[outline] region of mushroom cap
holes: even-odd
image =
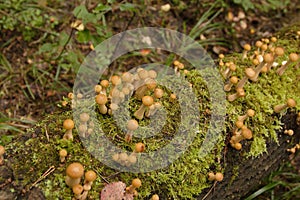
[[[259,48],[261,47],[263,43],[261,42],[263,41],[256,41],[255,46]]]
[[[272,63],[274,60],[274,58],[272,54],[270,53],[266,53],[266,55],[265,53],[263,57],[265,62],[268,63]]]
[[[72,187],[72,189],[73,193],[77,195],[81,194],[83,191],[83,186],[79,184],[75,185]]]
[[[128,157],[127,153],[123,152],[119,154],[119,160],[123,162],[127,160],[128,158]]]
[[[88,121],[90,117],[88,113],[81,113],[80,116],[80,121],[85,122],[87,122]]]
[[[251,45],[250,44],[246,44],[243,46],[244,50],[249,51],[251,50]]]
[[[102,88],[102,86],[100,85],[95,85],[94,87],[94,91],[97,93],[101,92]]]
[[[5,153],[5,149],[4,146],[0,145],[0,155],[3,155]]]
[[[135,146],[135,152],[138,152],[139,153],[144,151],[145,149],[145,144],[144,144],[140,142],[138,143],[136,143]]]
[[[132,164],[136,163],[137,162],[137,158],[135,154],[130,154],[128,157],[128,161]]]
[[[159,196],[156,194],[154,194],[151,198],[151,200],[159,200]]]
[[[136,178],[132,180],[132,183],[131,183],[134,188],[139,188],[141,185],[142,184],[140,179],[138,178]]]
[[[124,72],[122,75],[121,80],[122,78],[122,81],[129,83],[133,82],[133,75],[129,72]]]
[[[153,103],[154,102],[153,97],[149,96],[144,96],[142,99],[143,104],[146,106],[151,106]]]
[[[63,123],[63,127],[67,130],[69,130],[74,128],[74,124],[73,120],[70,119],[66,119]]]
[[[107,88],[109,85],[109,81],[107,80],[102,80],[100,83],[101,86],[105,88]]]
[[[61,149],[59,152],[59,155],[63,157],[66,157],[67,155],[67,151],[65,149]]]
[[[245,71],[246,76],[250,78],[255,76],[256,73],[255,73],[254,69],[250,68],[246,68]]]
[[[238,78],[236,76],[232,76],[230,79],[230,81],[233,85],[234,84],[238,83]]]
[[[146,85],[148,89],[152,90],[156,88],[157,84],[155,80],[150,78],[147,78],[145,81]]]
[[[148,76],[148,71],[143,69],[140,69],[138,72],[138,74],[139,78],[143,80],[147,78],[148,78],[149,74]]]
[[[293,99],[291,98],[287,100],[287,106],[291,108],[296,106],[296,101]]]
[[[234,63],[230,63],[229,68],[231,71],[236,71],[236,65]]]
[[[92,170],[90,170],[86,172],[85,175],[85,181],[91,182],[95,180],[97,178],[97,174]]]
[[[84,173],[84,169],[83,165],[77,162],[71,164],[67,167],[66,172],[67,176],[69,176],[69,177],[74,179],[82,177]]]
[[[149,78],[155,79],[157,76],[157,72],[153,70],[149,70],[148,73]]]
[[[284,55],[284,49],[281,47],[276,47],[274,51],[276,55],[280,56]]]
[[[264,51],[268,49],[268,45],[266,44],[262,44],[261,49]]]
[[[255,111],[253,109],[249,109],[247,110],[247,114],[249,117],[253,117],[255,115]]]
[[[234,144],[234,148],[237,150],[241,150],[242,148],[242,144],[238,142]]]
[[[107,96],[103,94],[98,94],[95,99],[96,103],[100,105],[104,105],[107,101]]]
[[[132,130],[136,130],[139,126],[139,125],[137,121],[138,120],[133,119],[129,119],[131,120],[128,120],[127,125],[127,129]]]
[[[154,91],[154,94],[155,98],[161,98],[163,96],[164,92],[162,89],[158,88],[157,87]]]
[[[248,129],[243,129],[242,132],[242,136],[246,139],[252,139],[253,135],[251,130],[247,128]]]
[[[289,59],[293,62],[296,62],[299,58],[298,54],[294,53],[292,53],[289,55]]]
[[[215,177],[216,181],[222,181],[224,177],[222,173],[218,172],[215,174]]]
[[[111,81],[113,85],[118,85],[122,83],[120,82],[122,82],[120,77],[118,75],[114,75],[111,77]]]
[[[237,128],[242,128],[244,126],[243,121],[238,121],[240,120],[236,121],[235,125],[236,125]]]

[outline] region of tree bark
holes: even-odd
[[[287,152],[287,149],[292,147],[300,141],[300,127],[296,123],[296,113],[290,113],[282,117],[283,129],[278,133],[279,139],[279,145],[273,141],[268,141],[268,153],[265,153],[259,157],[254,159],[246,159],[237,153],[237,151],[232,148],[228,148],[225,157],[225,164],[224,180],[211,188],[204,191],[198,198],[199,199],[213,200],[218,199],[232,199],[236,200],[245,198],[261,186],[263,179],[267,177],[270,173],[276,171],[285,162],[289,160],[291,153]],[[294,130],[294,134],[292,137],[283,133],[284,130],[288,130],[290,129]],[[239,170],[235,170],[237,166]]]

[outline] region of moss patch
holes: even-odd
[[[242,115],[250,108],[256,110],[256,115],[252,118],[246,120],[245,125],[251,129],[254,135],[252,140],[242,142],[244,147],[241,154],[250,159],[267,151],[266,144],[269,140],[277,141],[277,132],[281,127],[280,118],[286,111],[275,115],[272,110],[275,105],[284,103],[287,98],[294,98],[299,104],[292,110],[299,110],[300,98],[299,94],[300,90],[299,79],[300,67],[296,71],[291,65],[281,77],[277,75],[274,69],[269,73],[261,75],[256,83],[249,83],[245,85],[246,96],[233,102],[227,102],[227,109],[226,124],[222,136],[213,151],[209,152],[203,159],[198,156],[199,150],[204,141],[206,132],[209,128],[210,108],[209,94],[203,80],[197,71],[192,70],[186,75],[186,79],[193,85],[193,90],[199,102],[200,127],[196,127],[197,135],[188,149],[182,156],[166,168],[147,173],[138,174],[119,172],[105,166],[89,153],[95,149],[86,150],[83,146],[76,130],[74,130],[74,141],[70,142],[61,139],[64,133],[62,126],[63,121],[68,118],[72,118],[72,112],[67,108],[63,108],[60,112],[48,116],[20,138],[17,139],[6,147],[9,155],[12,167],[19,183],[29,189],[32,185],[49,167],[54,166],[56,170],[36,185],[44,191],[47,199],[71,199],[73,195],[71,189],[65,185],[64,179],[66,166],[73,162],[80,162],[85,166],[85,170],[94,169],[99,175],[89,194],[90,199],[98,199],[100,191],[105,183],[104,179],[110,182],[115,181],[122,181],[130,186],[132,178],[139,177],[142,181],[142,187],[138,189],[140,199],[145,199],[156,192],[163,199],[191,199],[205,188],[210,187],[212,183],[207,180],[208,171],[223,171],[223,148],[228,143],[227,139],[231,134],[235,122],[238,116]],[[167,144],[174,135],[180,122],[178,116],[178,103],[170,103],[166,94],[161,102],[167,111],[167,117],[162,129],[155,137],[141,139],[146,145],[148,153]],[[117,127],[113,118],[109,116],[98,115],[99,122],[94,123],[97,130],[100,126],[107,138],[108,138],[121,148],[129,151],[133,149],[133,144],[141,140],[134,139],[131,144],[123,143],[124,134],[119,126]],[[288,39],[279,34],[279,40],[275,45],[284,47],[287,55],[291,52],[299,53],[300,39],[295,37]],[[241,54],[226,55],[225,61],[234,61],[238,68],[235,75],[241,78],[243,74],[243,68],[252,66],[250,60],[241,61]],[[66,148],[69,153],[66,164],[59,164],[58,151],[62,148]],[[139,108],[139,101],[132,99],[129,104],[132,113]],[[91,134],[94,149],[101,140],[98,136]],[[275,61],[279,62],[286,59],[286,55]],[[147,125],[149,121],[145,120],[139,125]],[[290,29],[292,33],[296,30],[300,30],[298,25],[298,29]]]

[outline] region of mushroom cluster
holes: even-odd
[[[88,195],[88,193],[91,189],[94,180],[95,181],[97,177],[97,175],[94,171],[90,170],[84,173],[84,168],[82,164],[77,162],[76,162],[69,164],[66,170],[66,176],[65,181],[68,186],[71,187],[74,194],[74,199],[79,200],[83,200],[87,199]],[[81,180],[83,176],[84,174],[84,183],[85,184],[81,185]]]
[[[299,63],[299,55],[296,53],[290,53],[287,55],[283,47],[277,45],[277,37],[272,37],[270,38],[265,38],[255,42],[255,45],[246,44],[243,46],[244,50],[241,56],[241,61],[240,66],[231,61],[226,62],[226,58],[223,54],[219,54],[219,60],[220,72],[226,82],[224,86],[224,92],[230,92],[234,89],[233,93],[227,95],[227,99],[230,103],[246,96],[247,92],[245,88],[245,84],[252,84],[259,81],[261,74],[265,73],[266,75],[272,71],[280,77],[285,72],[287,68],[294,66],[296,67]],[[242,150],[242,140],[248,140],[253,138],[253,133],[244,123],[249,117],[253,117],[255,114],[254,110],[248,109],[245,115],[239,117],[235,123],[230,141],[230,145],[237,150]],[[273,109],[275,113],[279,113],[287,108],[292,108],[296,106],[296,101],[290,97],[284,104],[275,105]],[[239,77],[237,71],[244,71],[244,77]],[[283,59],[288,56],[288,61]],[[298,117],[300,122],[300,114]],[[287,132],[287,134],[291,134],[291,132]]]

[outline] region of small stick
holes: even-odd
[[[55,171],[55,167],[53,166],[51,166],[48,170],[41,175],[31,186],[29,189],[30,190],[31,189],[38,183],[44,179],[50,174],[54,171]]]

